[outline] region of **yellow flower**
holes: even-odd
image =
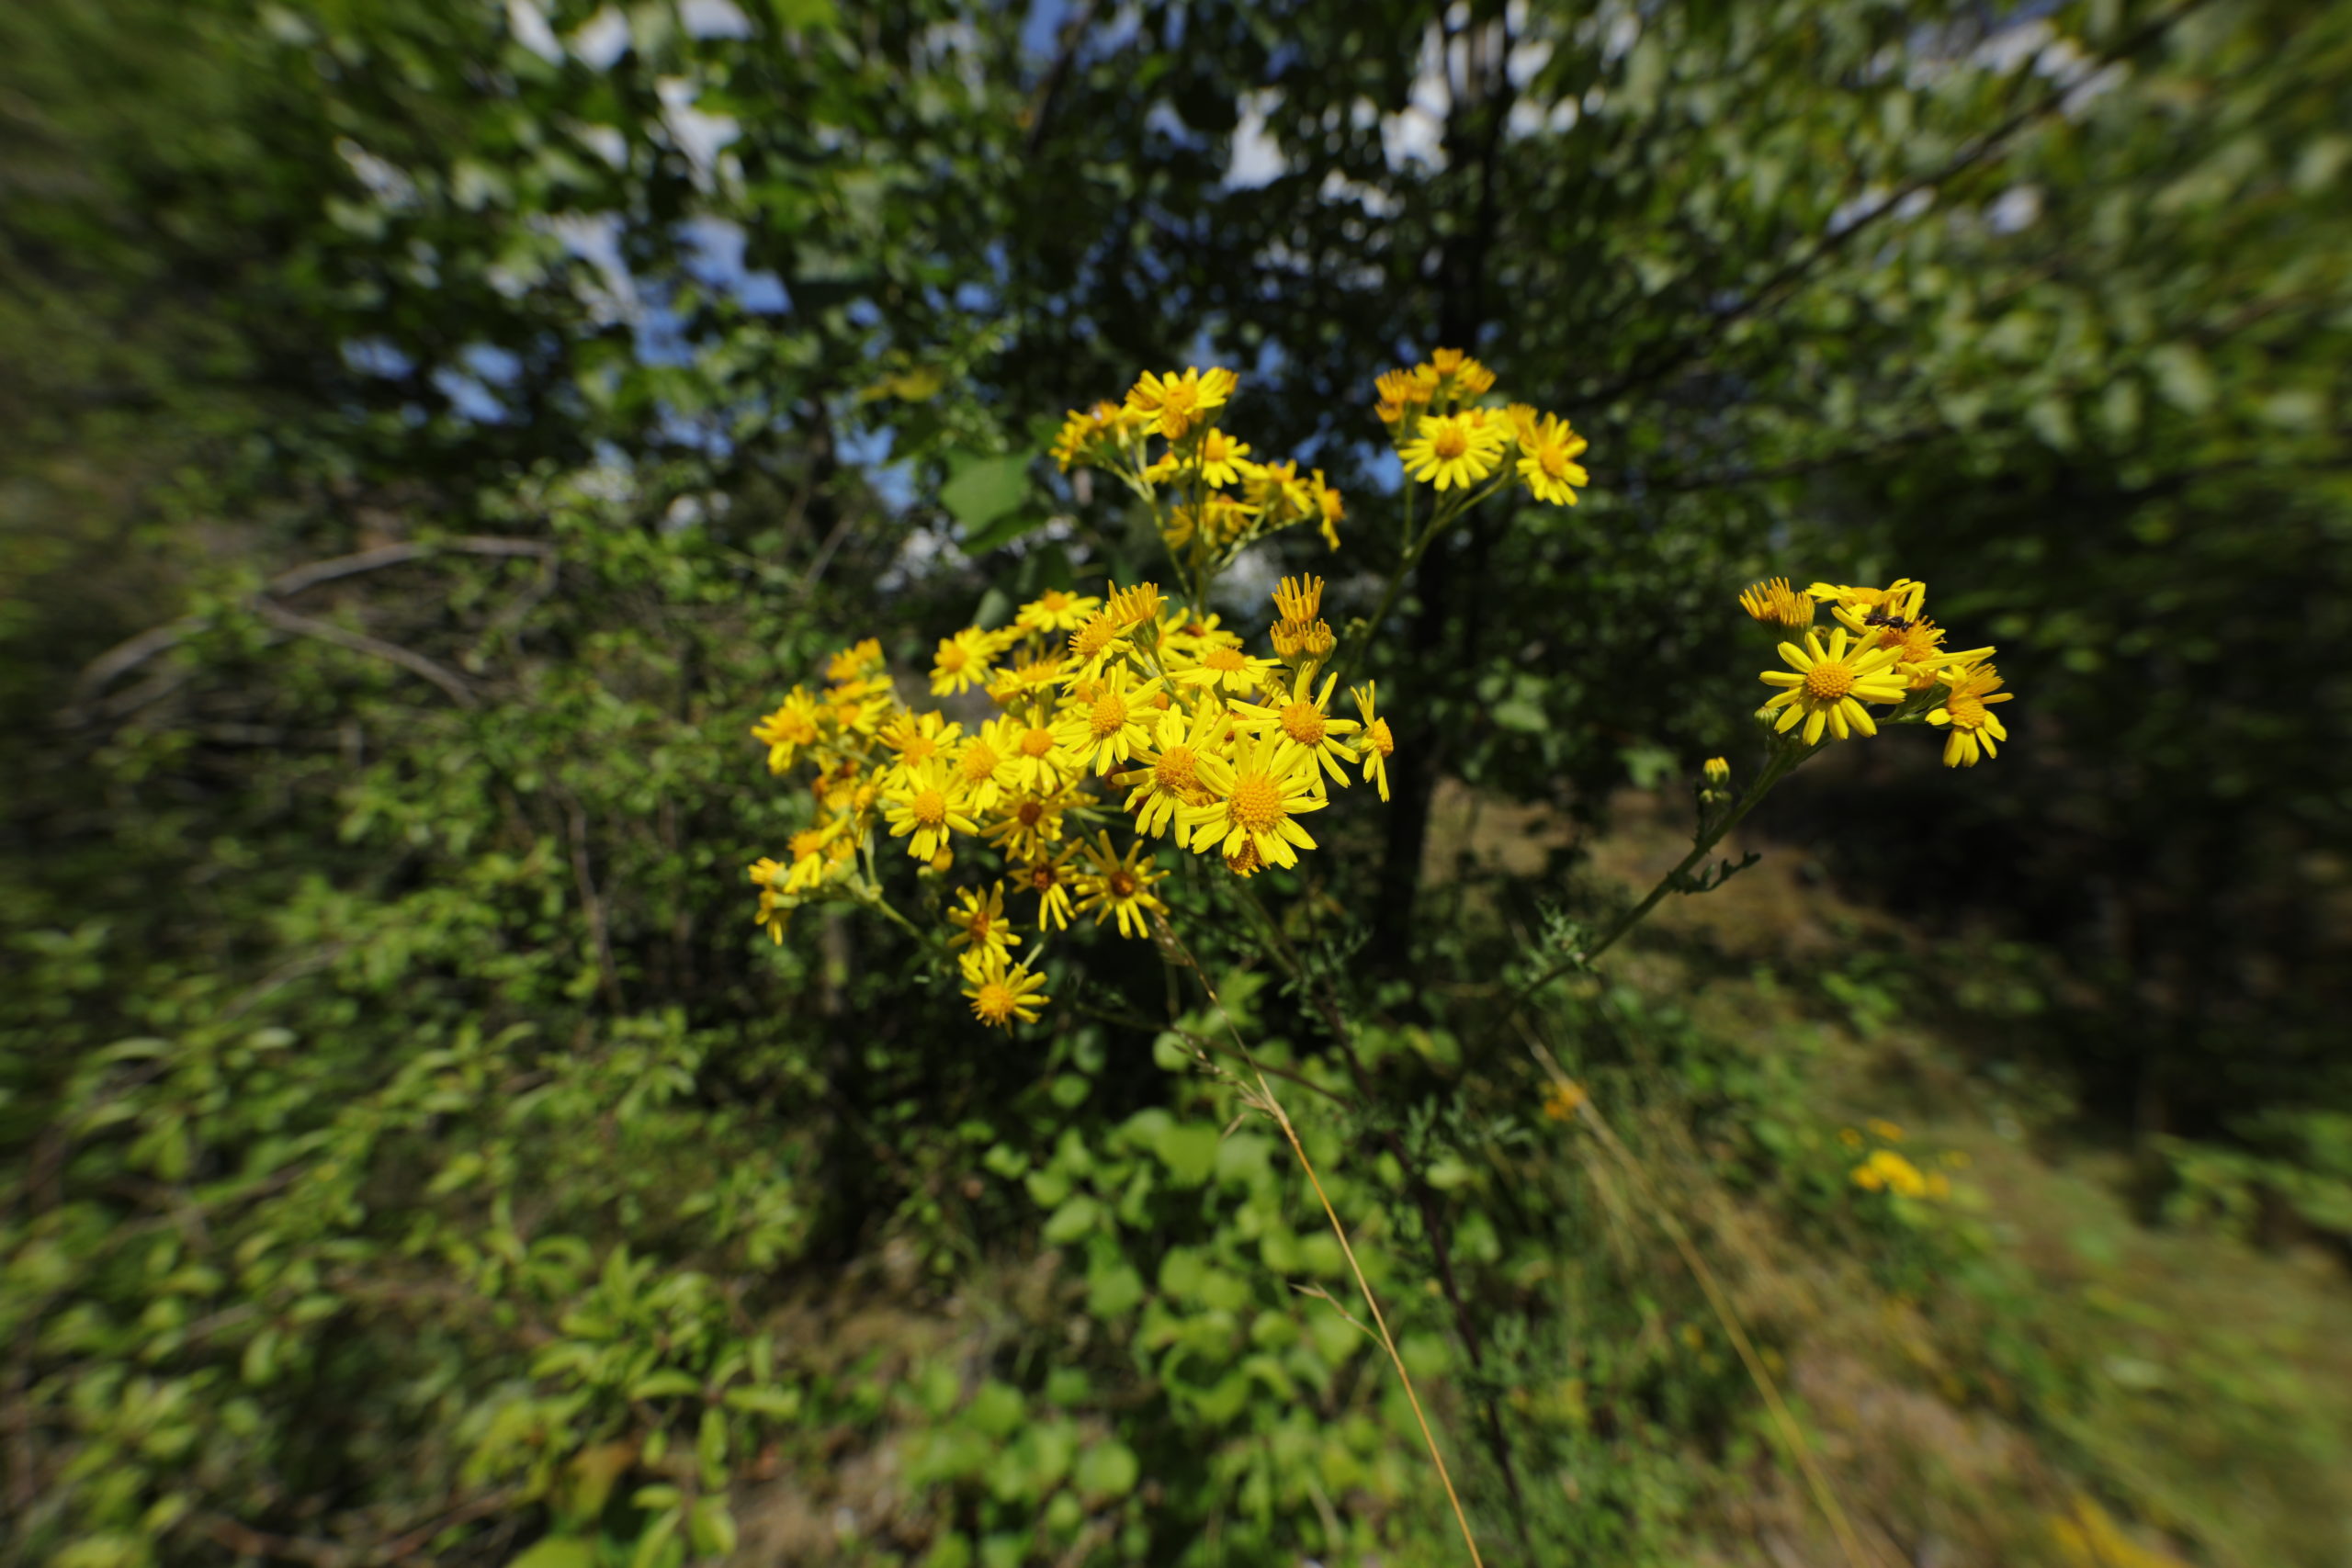
[[[1049,589],[1041,593],[1037,599],[1023,606],[1015,618],[1015,625],[1023,630],[1043,633],[1074,631],[1102,606],[1097,597],[1078,594],[1062,589]]]
[[[1856,1185],[1867,1190],[1886,1190],[1903,1197],[1916,1199],[1930,1195],[1930,1183],[1905,1157],[1890,1149],[1873,1151],[1866,1161],[1853,1168],[1851,1179]]]
[[[1068,796],[1056,793],[1022,795],[1001,804],[986,834],[989,842],[1010,858],[1035,858],[1045,853],[1047,847],[1062,837],[1062,818],[1071,803]]]
[[[889,681],[885,676],[876,676],[831,687],[823,694],[833,724],[842,735],[874,735],[896,705]]]
[[[1927,715],[1928,723],[1950,729],[1942,758],[1949,767],[1973,766],[1983,758],[1997,756],[1997,742],[2006,742],[2008,734],[1998,716],[1991,712],[1989,705],[2012,700],[2015,694],[1998,690],[2004,682],[1994,665],[1984,664],[1973,668],[1948,667],[1942,673],[1948,688],[1940,704]]]
[[[1473,410],[1455,413],[1423,415],[1413,438],[1403,446],[1400,456],[1412,479],[1433,483],[1439,491],[1457,487],[1466,489],[1489,476],[1506,446],[1506,435],[1498,424],[1484,418],[1481,411]]]
[[[1324,580],[1310,574],[1304,574],[1297,578],[1282,578],[1272,593],[1272,600],[1282,619],[1298,623],[1311,622],[1318,615]]]
[[[1051,1000],[1043,991],[1044,979],[1023,965],[1008,966],[1003,953],[992,952],[978,958],[967,955],[962,965],[967,984],[963,994],[971,1000],[976,1019],[984,1023],[1009,1030],[1014,1021],[1034,1022],[1040,1008]]]
[[[1315,497],[1315,510],[1320,534],[1329,549],[1336,552],[1341,546],[1336,525],[1346,516],[1343,498],[1340,491],[1327,483],[1323,469],[1317,468],[1312,471],[1311,480]]]
[[[1180,685],[1208,690],[1245,694],[1260,688],[1269,673],[1281,668],[1278,660],[1247,655],[1240,648],[1218,642],[1201,648],[1194,662],[1182,663],[1170,671],[1170,678]]]
[[[1009,716],[1000,716],[963,743],[955,755],[953,777],[974,810],[985,811],[994,806],[1007,789],[1019,782],[1020,770],[1015,765],[1024,728]]]
[[[914,859],[929,861],[946,847],[951,832],[975,833],[978,830],[969,813],[970,807],[957,785],[938,761],[907,772],[905,778],[883,795],[884,813],[891,837],[910,837],[910,852]]]
[[[1268,527],[1282,527],[1313,513],[1318,505],[1312,482],[1298,474],[1295,462],[1287,460],[1256,467],[1244,489],[1248,505]]]
[[[1238,441],[1222,430],[1212,428],[1204,432],[1198,447],[1197,459],[1203,479],[1213,486],[1228,487],[1240,481],[1256,466],[1246,461],[1251,448],[1249,444]]]
[[[820,739],[824,712],[805,689],[796,686],[777,710],[763,718],[751,731],[755,739],[769,745],[767,762],[772,773],[780,774],[790,769],[799,749],[813,745]]]
[[[1007,760],[1012,783],[1022,790],[1046,795],[1059,789],[1081,766],[1080,758],[1057,741],[1049,724],[1039,722],[1018,722],[1006,718],[997,745]]]
[[[1792,630],[1806,629],[1814,624],[1815,604],[1811,595],[1792,589],[1787,578],[1775,578],[1750,585],[1740,593],[1740,605],[1757,621]]]
[[[1781,710],[1774,729],[1785,734],[1803,721],[1802,739],[1808,746],[1820,743],[1825,728],[1835,739],[1847,739],[1853,731],[1874,736],[1877,726],[1861,705],[1866,702],[1895,703],[1904,695],[1900,679],[1891,669],[1894,655],[1887,650],[1849,649],[1848,633],[1841,627],[1833,630],[1826,650],[1815,632],[1807,631],[1803,649],[1789,641],[1779,644],[1779,651],[1792,670],[1765,671],[1759,679],[1782,690],[1764,705],[1764,711]]]
[[[1589,484],[1589,472],[1574,460],[1589,444],[1555,415],[1544,414],[1538,423],[1520,428],[1519,439],[1522,454],[1516,466],[1520,478],[1538,501],[1550,504],[1576,505],[1577,499],[1574,487]]]
[[[1270,638],[1282,660],[1295,661],[1317,661],[1330,654],[1336,646],[1336,640],[1327,622],[1318,619],[1309,623],[1286,620],[1277,621],[1270,630]]]
[[[1158,717],[1158,709],[1148,701],[1159,689],[1157,678],[1134,687],[1125,667],[1114,667],[1082,705],[1075,705],[1052,727],[1056,740],[1097,773],[1106,773],[1149,740],[1149,724]]]
[[[919,715],[901,713],[883,727],[879,738],[883,744],[895,753],[900,767],[918,767],[938,756],[961,739],[961,726],[948,721],[936,711]]]
[[[1011,707],[1028,699],[1047,700],[1061,683],[1068,666],[1060,657],[1047,656],[1030,659],[1000,671],[988,689],[990,699],[1001,707]]]
[[[1067,929],[1072,914],[1071,891],[1075,880],[1068,866],[1072,851],[1067,850],[1050,856],[1041,854],[1013,874],[1015,886],[1036,893],[1038,901],[1035,922],[1040,932]]]
[[[1302,691],[1289,693],[1280,707],[1243,703],[1232,705],[1240,727],[1253,733],[1278,732],[1305,750],[1334,780],[1345,786],[1348,781],[1342,763],[1353,760],[1348,749],[1340,744],[1340,738],[1356,732],[1360,727],[1356,721],[1331,718],[1326,711],[1336,683],[1336,675],[1327,676],[1319,693],[1310,698]],[[1318,795],[1323,788],[1319,774],[1315,783]]]
[[[1577,1111],[1586,1101],[1588,1095],[1581,1088],[1573,1084],[1554,1083],[1547,1090],[1543,1106],[1543,1113],[1548,1119],[1564,1122],[1573,1120]]]
[[[1356,742],[1357,754],[1363,766],[1363,781],[1376,783],[1382,802],[1390,800],[1386,765],[1396,748],[1388,723],[1375,713],[1376,682],[1370,681],[1350,692],[1362,715],[1363,730]]]
[[[1136,761],[1143,766],[1125,774],[1134,784],[1125,805],[1136,816],[1137,830],[1144,835],[1158,838],[1174,822],[1180,809],[1205,804],[1213,795],[1200,774],[1203,757],[1215,759],[1225,748],[1231,728],[1228,716],[1214,702],[1204,702],[1192,716],[1172,709],[1158,716],[1157,748],[1137,751]]]
[[[1901,1142],[1904,1135],[1903,1129],[1897,1124],[1883,1119],[1869,1119],[1864,1124],[1871,1134],[1888,1143]]]
[[[1070,410],[1050,449],[1060,471],[1067,472],[1073,464],[1094,459],[1102,445],[1117,441],[1141,423],[1120,405],[1100,400],[1084,412]]]
[[[854,845],[840,832],[846,819],[838,818],[824,825],[795,833],[788,841],[789,864],[780,891],[790,896],[812,891],[842,869],[854,852]]]
[[[1078,880],[1080,891],[1078,906],[1080,912],[1093,911],[1098,927],[1107,918],[1115,916],[1121,933],[1138,939],[1148,935],[1147,911],[1165,911],[1165,906],[1150,890],[1151,885],[1166,876],[1166,873],[1140,860],[1147,844],[1140,839],[1132,843],[1124,858],[1114,853],[1107,831],[1098,835],[1098,844],[1085,847],[1091,870]]]
[[[1494,373],[1462,350],[1440,348],[1432,351],[1428,368],[1434,371],[1441,379],[1448,381],[1462,394],[1476,397],[1492,389],[1495,379]]]
[[[1156,584],[1146,582],[1125,589],[1113,589],[1104,614],[1108,618],[1128,631],[1149,622],[1153,623],[1155,635],[1157,631],[1157,618],[1164,601]]]
[[[1392,426],[1399,424],[1411,409],[1427,405],[1435,395],[1438,384],[1437,373],[1426,366],[1411,369],[1398,368],[1382,373],[1375,380],[1379,418]]]
[[[1707,784],[1710,788],[1720,789],[1728,784],[1731,771],[1727,760],[1719,757],[1707,760],[1703,764],[1702,773]]]
[[[1123,650],[1124,626],[1106,611],[1093,615],[1070,636],[1069,658],[1063,668],[1064,679],[1098,674],[1108,660]]]
[[[775,885],[776,874],[786,869],[773,858],[762,857],[748,868],[750,880],[761,889],[753,919],[754,923],[767,931],[775,944],[781,945],[785,922],[789,911],[782,903]]]
[[[1180,374],[1146,372],[1125,397],[1125,408],[1145,418],[1145,430],[1172,441],[1182,439],[1197,422],[1226,402],[1238,385],[1238,378],[1232,370],[1214,367],[1204,373],[1194,367]]]
[[[1004,954],[1022,940],[1003,912],[1003,886],[1001,882],[992,886],[984,898],[973,888],[958,889],[958,904],[945,917],[957,934],[950,939],[950,949],[965,948]]]
[[[975,684],[987,685],[992,673],[991,665],[1003,645],[997,634],[968,626],[939,641],[931,675],[931,689],[933,694],[944,695],[960,693]]]
[[[1879,615],[1878,625],[1890,616],[1908,621],[1917,618],[1923,607],[1926,584],[1913,580],[1900,579],[1885,589],[1818,582],[1812,584],[1807,592],[1813,599],[1868,615],[1876,611]]]
[[[1296,864],[1296,849],[1317,847],[1295,818],[1327,804],[1315,794],[1315,762],[1306,750],[1271,730],[1250,740],[1230,762],[1203,758],[1202,775],[1214,793],[1209,804],[1179,811],[1181,825],[1195,852],[1221,852],[1230,859],[1248,845],[1262,863],[1287,867]]]
[[[828,661],[826,674],[828,681],[835,682],[852,682],[871,671],[878,670],[884,661],[879,639],[868,637],[837,652]]]

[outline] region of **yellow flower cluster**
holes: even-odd
[[[1516,451],[1515,476],[1537,501],[1556,505],[1577,504],[1576,488],[1589,484],[1588,471],[1576,460],[1589,445],[1563,418],[1518,402],[1496,408],[1480,401],[1495,386],[1495,373],[1458,349],[1438,349],[1428,362],[1383,373],[1375,381],[1378,417],[1388,426],[1408,475],[1442,491],[1470,490],[1493,477],[1510,454]]]
[[[1168,604],[1149,582],[1095,596],[1048,591],[1001,628],[967,627],[938,642],[929,677],[934,695],[982,691],[996,711],[969,728],[938,711],[915,712],[899,700],[876,641],[864,641],[833,657],[822,690],[796,689],[752,729],[777,773],[808,763],[817,825],[793,836],[786,857],[756,862],[757,919],[778,942],[790,909],[818,897],[878,897],[873,857],[893,839],[934,874],[957,865],[957,840],[973,840],[992,862],[987,885],[959,888],[945,916],[976,1016],[998,1027],[1033,1020],[1046,1001],[1042,977],[1014,957],[1024,939],[1005,896],[1035,895],[1030,923],[1041,940],[1083,913],[1140,939],[1161,903],[1152,842],[1164,837],[1246,877],[1317,846],[1301,820],[1327,804],[1329,784],[1349,784],[1349,767],[1387,794],[1385,765],[1395,744],[1370,683],[1351,692],[1360,718],[1332,714],[1336,676],[1315,681],[1334,643],[1320,615],[1321,580],[1310,577],[1281,582],[1272,658],[1253,655],[1215,615]],[[1156,419],[1171,421],[1176,407],[1161,381]],[[1105,824],[1116,822],[1131,836],[1122,852]]]
[[[1777,689],[1758,716],[1781,735],[1794,734],[1806,746],[1876,733],[1879,721],[1927,723],[1948,731],[1943,759],[1947,766],[1973,766],[2008,739],[1994,705],[2012,699],[1992,662],[1993,646],[1956,651],[1944,647],[1946,630],[1924,615],[1926,584],[1904,578],[1884,588],[1816,582],[1801,592],[1781,577],[1748,586],[1739,597],[1743,609],[1760,624],[1803,637],[1780,642],[1778,651],[1789,669],[1764,671],[1759,679]],[[1825,637],[1815,617],[1826,604],[1833,620]]]
[[[1251,458],[1252,446],[1224,429],[1219,421],[1239,381],[1230,368],[1190,368],[1179,373],[1146,372],[1120,402],[1102,401],[1069,414],[1050,450],[1062,471],[1084,466],[1114,474],[1160,515],[1164,542],[1191,581],[1204,584],[1242,549],[1261,537],[1300,523],[1314,521],[1330,550],[1340,547],[1337,525],[1346,515],[1343,498],[1317,468],[1302,475],[1295,461],[1261,462]]]
[[[1951,1181],[1943,1172],[1924,1173],[1909,1159],[1891,1146],[1874,1148],[1849,1173],[1855,1186],[1868,1191],[1883,1191],[1909,1199],[1943,1199],[1951,1196]],[[1903,1141],[1903,1129],[1883,1119],[1871,1119],[1865,1123],[1871,1136],[1889,1145]],[[1851,1127],[1841,1129],[1839,1138],[1848,1147],[1859,1150],[1866,1146],[1862,1133]],[[1956,1154],[1944,1156],[1948,1164],[1965,1164],[1964,1157]]]

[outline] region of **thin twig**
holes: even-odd
[[[460,676],[435,661],[412,649],[289,611],[266,599],[259,599],[252,606],[260,618],[281,629],[394,663],[435,684],[462,707],[478,707],[480,700]]]

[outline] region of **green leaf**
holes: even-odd
[[[967,549],[982,549],[1000,540],[983,541],[990,527],[1020,506],[1027,492],[1029,457],[1016,454],[993,457],[961,455],[950,458],[951,475],[939,492],[940,502],[966,530]]]
[[[1172,1179],[1179,1185],[1195,1186],[1206,1180],[1214,1169],[1220,1141],[1218,1128],[1210,1125],[1172,1123],[1160,1130],[1153,1144],[1154,1152],[1168,1168]]]
[[[594,1568],[595,1553],[594,1541],[573,1537],[548,1537],[537,1542],[509,1562],[507,1568]]]
[[[723,1497],[707,1495],[695,1505],[689,1524],[689,1537],[698,1555],[725,1558],[733,1554],[738,1540],[737,1526]]]
[[[1111,1499],[1124,1496],[1133,1490],[1140,1475],[1139,1461],[1132,1450],[1115,1438],[1089,1446],[1078,1459],[1073,1478],[1080,1491],[1091,1499]]]

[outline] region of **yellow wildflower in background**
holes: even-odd
[[[976,960],[968,953],[963,968],[967,983],[964,993],[971,1001],[975,1017],[982,1022],[1009,1031],[1013,1021],[1034,1022],[1040,1008],[1051,999],[1043,992],[1044,979],[1023,965],[1008,965],[1002,953],[993,951]]]
[[[1589,1097],[1579,1086],[1567,1083],[1553,1083],[1547,1089],[1543,1105],[1543,1113],[1548,1119],[1563,1122],[1571,1121]]]
[[[1807,591],[1812,599],[1877,619],[1870,624],[1883,624],[1887,618],[1917,619],[1923,608],[1926,584],[1912,579],[1899,579],[1885,589],[1820,582],[1813,583]]]
[[[1386,765],[1396,748],[1389,726],[1375,711],[1376,682],[1368,681],[1363,686],[1351,688],[1351,694],[1362,716],[1362,731],[1356,742],[1357,755],[1363,767],[1363,781],[1376,783],[1380,799],[1385,803],[1390,799]]]
[[[1022,606],[1015,618],[1015,626],[1024,631],[1048,633],[1075,631],[1102,606],[1102,599],[1060,589],[1048,589],[1036,599]]]
[[[1125,398],[1125,408],[1144,417],[1146,431],[1172,441],[1182,440],[1204,416],[1226,402],[1238,385],[1238,376],[1228,368],[1212,367],[1205,373],[1193,367],[1178,375],[1145,372]]]
[[[838,651],[829,659],[826,670],[826,679],[836,683],[854,681],[872,671],[877,671],[883,663],[883,653],[878,638],[868,637]]]
[[[823,712],[806,690],[796,685],[777,709],[762,719],[752,729],[753,738],[768,745],[767,764],[771,773],[780,774],[790,769],[800,749],[816,743],[820,736]]]
[[[1781,710],[1774,728],[1785,734],[1803,721],[1803,739],[1807,746],[1819,743],[1826,729],[1835,739],[1847,739],[1853,731],[1874,736],[1877,725],[1862,706],[1863,702],[1895,703],[1904,694],[1900,680],[1890,671],[1894,657],[1891,651],[1849,649],[1849,634],[1841,627],[1834,629],[1826,649],[1815,633],[1807,631],[1804,647],[1783,641],[1778,650],[1793,670],[1765,671],[1759,679],[1782,690],[1765,704],[1765,711]]]
[[[1905,1157],[1891,1149],[1878,1149],[1852,1170],[1851,1179],[1856,1186],[1871,1191],[1884,1190],[1902,1197],[1916,1199],[1931,1196],[1930,1181]]]
[[[1072,913],[1072,890],[1075,879],[1068,865],[1074,851],[1067,848],[1056,855],[1039,857],[1019,870],[1014,876],[1015,885],[1036,894],[1038,903],[1035,921],[1041,933],[1068,928]]]
[[[1498,423],[1487,420],[1482,411],[1471,410],[1454,413],[1422,416],[1414,437],[1402,447],[1400,455],[1411,479],[1430,483],[1441,492],[1452,488],[1468,488],[1490,475],[1504,448],[1507,439]]]
[[[1942,756],[1946,766],[1974,766],[1982,757],[1997,756],[1997,743],[2007,740],[2007,733],[1999,717],[1990,711],[1990,705],[2012,700],[2016,694],[1999,691],[2003,682],[1996,668],[1988,664],[1971,669],[1951,668],[1944,676],[1949,687],[1940,704],[1928,714],[1928,722],[1950,730]]]
[[[1002,882],[992,885],[985,897],[970,887],[957,890],[958,904],[945,917],[956,933],[949,941],[950,949],[970,948],[978,952],[993,952],[1002,954],[1022,941],[1004,913]]]
[[[1239,647],[1218,643],[1201,648],[1193,663],[1181,663],[1170,672],[1171,682],[1191,688],[1245,694],[1260,689],[1271,673],[1282,668],[1278,660],[1246,654]]]
[[[1238,483],[1247,472],[1257,467],[1245,461],[1252,447],[1220,430],[1212,428],[1204,432],[1198,446],[1197,459],[1203,479],[1211,485],[1228,487]]]
[[[968,626],[939,641],[931,675],[931,690],[935,696],[958,694],[976,684],[987,685],[994,660],[1001,646],[996,635]]]
[[[1132,842],[1124,857],[1114,852],[1108,833],[1102,832],[1096,843],[1084,848],[1089,869],[1079,880],[1078,911],[1093,913],[1097,926],[1114,915],[1121,933],[1138,939],[1148,935],[1147,911],[1165,911],[1165,905],[1149,888],[1168,874],[1142,860],[1148,844],[1140,839]]]
[[[1335,552],[1341,547],[1336,525],[1346,517],[1343,497],[1340,491],[1327,482],[1323,469],[1317,468],[1312,471],[1310,482],[1314,496],[1314,510],[1320,534],[1328,548]]]

